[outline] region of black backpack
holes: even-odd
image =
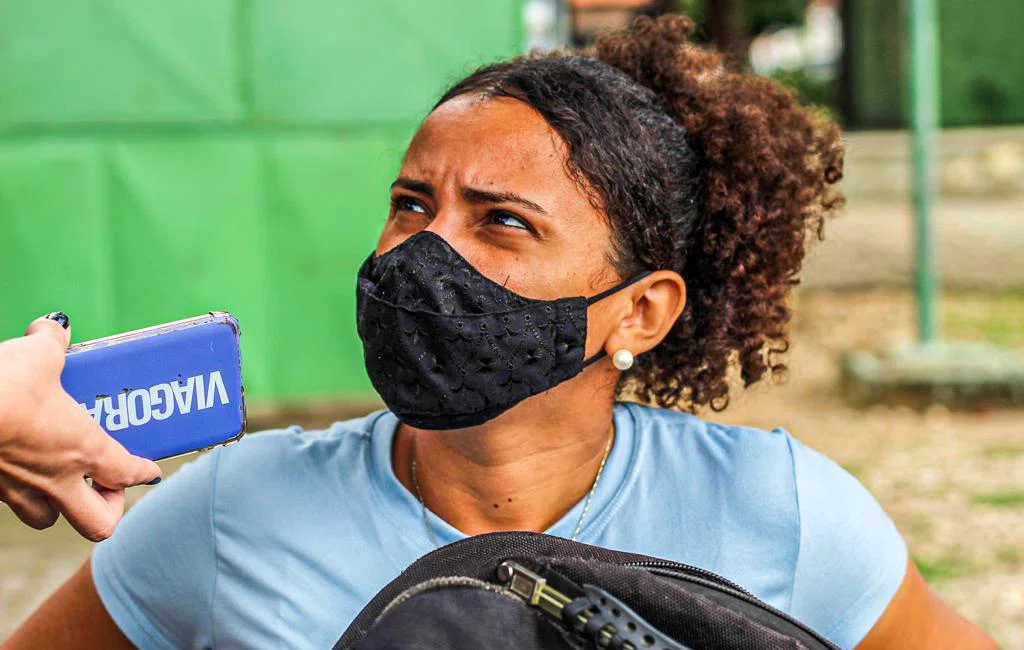
[[[382,589],[353,621],[333,650],[489,649],[512,648],[519,650],[604,648],[626,650],[835,650],[836,646],[799,621],[761,601],[738,585],[704,569],[636,554],[608,550],[555,537],[530,533],[496,533],[472,537],[435,550],[409,566],[402,574]]]

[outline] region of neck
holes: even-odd
[[[608,394],[602,408],[593,408],[594,392],[585,400],[574,400],[558,387],[547,393],[528,399],[492,421],[473,428],[442,431],[419,430],[402,424],[398,430],[392,453],[395,472],[399,480],[415,495],[411,472],[413,453],[416,459],[416,478],[423,501],[430,510],[457,529],[469,535],[508,530],[544,532],[590,492],[614,431],[612,423],[612,395]],[[565,408],[573,403],[587,408]]]

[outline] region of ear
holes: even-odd
[[[622,292],[624,298],[628,296],[631,300],[623,300],[616,305],[619,310],[619,321],[605,341],[604,351],[610,357],[619,350],[626,349],[636,356],[654,348],[667,336],[685,307],[686,287],[683,278],[675,271],[661,270],[652,273]]]

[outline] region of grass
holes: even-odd
[[[916,538],[921,538],[930,536],[934,530],[934,524],[931,517],[922,515],[916,515],[909,518],[904,524],[909,534]]]
[[[994,556],[995,560],[1001,565],[1015,567],[1024,564],[1024,550],[1015,545],[1004,545],[997,549]]]
[[[971,502],[973,505],[1002,508],[1010,508],[1024,506],[1024,490],[1008,490],[1010,491],[991,492],[975,493],[971,495]]]
[[[986,448],[981,451],[981,455],[986,459],[999,460],[1012,460],[1024,456],[1024,447],[1001,445]]]
[[[943,318],[946,338],[958,340],[985,340],[997,345],[1019,349],[1024,348],[1024,288],[993,293],[950,293],[943,302]]]
[[[846,462],[840,464],[843,469],[859,480],[863,480],[864,466],[860,463],[854,463]]]
[[[934,558],[925,558],[918,556],[913,556],[913,561],[926,581],[932,584],[968,575],[976,570],[975,565],[962,557],[950,555]]]

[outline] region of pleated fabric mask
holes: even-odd
[[[451,429],[475,426],[492,419],[523,400],[567,381],[603,355],[603,351],[585,360],[588,306],[643,278],[647,271],[595,296],[539,300],[524,297],[485,277],[439,235],[423,230],[381,256],[371,255],[359,269],[357,284],[357,329],[363,344],[366,368],[372,383],[390,410],[403,422],[421,429]]]

